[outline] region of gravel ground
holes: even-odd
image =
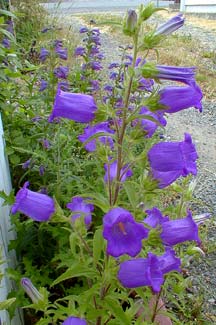
[[[216,101],[203,99],[203,112],[199,114],[199,111],[192,108],[173,114],[168,117],[168,124],[166,127],[166,139],[181,141],[185,132],[190,133],[196,145],[199,156],[199,172],[196,179],[197,183],[194,194],[200,203],[195,203],[193,207],[193,212],[199,214],[199,213],[210,212],[213,217],[209,224],[207,222],[207,234],[208,242],[207,247],[212,248],[207,250],[205,257],[197,260],[193,260],[188,268],[188,273],[192,280],[193,285],[192,294],[196,296],[201,291],[204,297],[204,302],[202,308],[207,319],[202,323],[193,322],[189,324],[216,324],[216,251],[215,247],[216,233],[216,223],[214,219],[216,215]],[[216,50],[216,20],[215,23],[215,29],[206,29],[199,25],[199,20],[197,17],[197,25],[189,23],[184,25],[184,27],[177,32],[191,37],[200,41],[200,46],[206,51],[211,51]],[[115,39],[113,35],[107,32],[107,28],[104,28],[101,34],[102,49],[105,54],[108,63],[118,60],[120,54],[119,47],[119,40]],[[76,31],[81,25],[85,25],[81,18],[76,16],[69,17],[70,23]],[[159,24],[165,20],[161,18]],[[151,21],[155,24],[155,19]],[[210,68],[215,69],[215,65]],[[93,12],[91,17],[94,18]]]

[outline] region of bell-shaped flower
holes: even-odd
[[[54,69],[54,74],[57,78],[66,79],[67,79],[69,72],[69,68],[66,66],[60,66]]]
[[[108,133],[112,134],[116,131],[110,129],[109,124],[108,122],[101,122],[103,123],[99,123],[92,126],[91,125],[87,126],[84,130],[84,134],[78,136],[79,140],[84,143],[84,142],[88,141],[85,145],[85,149],[90,152],[92,152],[96,150],[96,144],[97,140],[106,145],[110,146],[110,148],[113,148],[114,144],[113,140],[110,136],[106,135],[104,135]],[[101,137],[100,135],[97,139],[95,138],[89,141],[87,140],[89,139],[97,133],[101,133]]]
[[[49,55],[49,51],[47,49],[43,48],[41,48],[40,55],[39,54],[39,59],[41,62],[45,62],[47,58]]]
[[[154,82],[153,79],[149,79],[149,78],[147,79],[142,77],[142,78],[139,79],[138,82],[137,90],[141,91],[145,90],[149,92],[151,92],[153,89]]]
[[[152,227],[152,228],[156,228],[159,224],[160,225],[164,222],[169,221],[169,217],[167,216],[163,216],[161,212],[158,208],[154,207],[150,210],[146,210],[147,216],[143,221],[146,224]]]
[[[169,86],[159,91],[159,103],[167,107],[163,110],[163,112],[170,113],[174,113],[187,108],[194,107],[200,111],[201,113],[202,109],[202,106],[201,101],[203,96],[200,87],[196,84],[194,83],[193,85],[184,87],[179,87]]]
[[[164,274],[174,270],[175,271],[180,271],[179,267],[181,263],[179,258],[175,258],[175,252],[172,250],[168,250],[161,256],[157,256],[151,253],[149,253],[147,258],[139,258],[123,262],[120,264],[120,268],[118,274],[118,278],[122,285],[128,288],[133,288],[145,286],[150,286],[155,293],[159,292],[164,281]]]
[[[148,158],[151,168],[150,173],[153,178],[158,181],[159,188],[164,188],[172,183],[181,176],[185,177],[190,174],[197,175],[197,170],[196,161],[198,157],[195,146],[192,141],[190,134],[185,133],[185,140],[181,142],[163,142],[155,144],[148,152]]]
[[[55,49],[56,54],[60,57],[58,58],[60,58],[64,60],[67,60],[68,56],[68,52],[67,48],[57,47]]]
[[[85,319],[77,317],[71,316],[67,318],[62,324],[63,325],[87,325],[87,323]]]
[[[52,112],[49,118],[49,122],[52,122],[56,118],[65,118],[70,119],[77,122],[83,123],[87,123],[93,120],[95,116],[95,112],[97,109],[93,96],[77,93],[72,93],[63,91],[58,87],[56,95]]]
[[[48,82],[43,79],[41,79],[40,84],[40,86],[39,91],[42,92],[48,87]]]
[[[55,211],[55,207],[54,200],[50,197],[47,195],[32,191],[26,188],[29,186],[29,182],[25,182],[25,183],[22,189],[20,189],[16,195],[15,202],[12,206],[11,210],[12,214],[14,214],[18,211],[22,213],[36,221],[43,222],[49,220],[52,215]]]
[[[105,173],[104,180],[106,183],[111,182],[116,179],[117,173],[117,162],[116,160],[111,163],[107,164],[104,165]],[[124,165],[120,172],[120,181],[123,182],[129,177],[131,177],[133,174],[132,170],[128,168],[128,164],[127,164],[125,165]]]
[[[163,113],[161,112],[154,112],[149,111],[147,107],[142,107],[140,110],[140,114],[150,116],[154,118],[158,123],[155,122],[144,118],[140,119],[140,122],[142,129],[146,132],[146,136],[144,137],[150,138],[155,132],[160,124],[163,126],[166,126],[167,122],[165,118],[163,117]]]
[[[11,43],[9,39],[5,37],[2,39],[1,45],[2,43],[3,47],[7,48],[8,50],[11,46]]]
[[[112,209],[104,216],[103,221],[103,236],[107,241],[107,253],[115,257],[118,257],[124,254],[128,254],[128,255],[133,257],[137,255],[141,251],[142,247],[142,240],[148,236],[148,229],[145,228],[143,224],[136,222],[130,212],[122,208],[117,207]]]
[[[22,278],[21,280],[21,284],[27,295],[31,298],[32,302],[36,304],[41,300],[43,300],[43,296],[42,295],[32,283],[30,279],[28,278]]]
[[[84,221],[87,227],[88,226],[89,226],[92,220],[92,214],[91,214],[94,209],[94,207],[92,204],[88,203],[81,197],[77,197],[79,196],[72,198],[71,202],[65,206],[73,212],[71,219],[74,223],[76,219],[82,217],[84,217]]]
[[[175,31],[184,25],[184,20],[185,20],[182,14],[180,13],[170,19],[168,21],[157,28],[154,34],[157,35],[168,35]]]
[[[78,47],[76,47],[75,51],[74,55],[75,53],[75,56],[83,56],[86,52],[85,48],[80,46]]]
[[[193,221],[192,215],[190,211],[188,211],[188,213],[187,217],[179,219],[167,221],[167,222],[162,223],[161,228],[162,226],[162,231],[160,235],[161,238],[164,245],[168,245],[171,246],[187,241],[193,240],[200,244],[200,239],[198,233],[198,227],[194,220]]]
[[[125,18],[123,25],[123,30],[124,34],[130,36],[134,35],[137,29],[137,14],[135,10],[129,9]]]

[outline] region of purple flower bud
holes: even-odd
[[[107,241],[107,253],[115,257],[118,257],[124,254],[128,254],[130,256],[135,256],[141,251],[142,247],[142,240],[148,236],[148,230],[141,223],[137,223],[134,219],[130,212],[122,208],[117,207],[112,209],[104,216],[103,221],[103,236]]]
[[[115,62],[111,63],[108,67],[108,69],[118,68],[120,65],[119,63]]]
[[[2,43],[2,44],[4,47],[9,49],[11,46],[10,40],[7,38],[3,38]]]
[[[111,130],[109,127],[109,123],[107,122],[103,122],[95,125],[86,127],[84,130],[84,134],[83,134],[79,136],[78,137],[81,142],[87,142],[85,145],[85,149],[90,152],[92,152],[96,150],[96,146],[97,140],[104,144],[105,145],[109,145],[112,149],[114,145],[113,139],[109,136],[107,135],[103,135],[104,133],[106,134],[108,133],[113,134],[115,130]],[[89,141],[87,140],[96,134],[98,133],[101,133],[101,137],[100,135],[97,139],[93,139]]]
[[[50,29],[51,31],[52,27],[46,27],[42,29],[41,32],[42,33],[47,33]]]
[[[138,81],[138,86],[137,90],[145,90],[151,92],[152,92],[154,83],[154,80],[152,79],[140,78]]]
[[[123,27],[123,31],[126,35],[131,36],[135,34],[137,27],[137,15],[135,10],[129,9],[127,13]]]
[[[181,13],[177,15],[170,19],[164,24],[158,27],[155,33],[155,35],[168,35],[175,31],[184,25],[184,20],[185,20],[182,14]]]
[[[36,304],[41,300],[43,300],[43,296],[42,295],[36,288],[32,283],[30,279],[28,278],[22,278],[21,280],[21,284],[27,295],[31,298],[32,302]]]
[[[88,28],[87,27],[84,27],[80,28],[79,32],[81,33],[85,33],[88,32]]]
[[[155,207],[150,210],[146,210],[147,216],[143,221],[146,224],[152,227],[152,228],[156,228],[159,224],[160,225],[164,222],[169,221],[169,217],[167,216],[163,216],[161,212],[158,208]]]
[[[61,40],[56,39],[58,40],[54,40],[54,47],[57,48],[62,47],[63,43],[63,41]]]
[[[42,92],[48,87],[48,82],[43,79],[40,81],[40,86],[39,91]]]
[[[65,206],[73,212],[71,220],[72,220],[74,223],[77,218],[84,217],[84,221],[87,227],[88,226],[89,226],[92,220],[92,216],[91,212],[93,212],[94,208],[94,207],[92,204],[88,203],[86,203],[84,199],[81,197],[76,197],[72,198],[71,202]]]
[[[69,72],[69,68],[66,66],[60,66],[54,69],[54,75],[58,78],[67,79]]]
[[[79,48],[78,46],[75,50],[75,56],[83,56],[85,53],[86,52],[84,47],[79,46]]]
[[[40,193],[31,191],[26,188],[29,186],[29,182],[25,182],[25,183],[22,189],[20,189],[16,195],[15,202],[12,206],[11,211],[12,214],[14,214],[18,211],[33,219],[33,220],[41,222],[49,220],[52,215],[55,211],[55,209],[54,200],[48,196]]]
[[[142,119],[140,120],[141,126],[146,133],[146,135],[145,137],[149,138],[153,136],[158,127],[158,123],[155,122],[147,119]],[[165,118],[163,117],[163,113],[159,112],[156,112],[154,113],[148,110],[147,107],[142,107],[140,110],[140,114],[150,116],[152,117],[163,126],[166,126],[167,123]]]
[[[77,93],[72,93],[63,91],[58,87],[57,93],[55,99],[53,109],[48,121],[51,122],[57,117],[66,118],[73,120],[80,123],[87,123],[93,120],[95,116],[95,113],[97,109],[93,96]]]
[[[29,168],[31,163],[31,159],[29,159],[22,164],[22,168],[25,169]]]
[[[94,61],[89,63],[92,70],[99,71],[103,69],[103,66],[99,63],[101,62]]]
[[[85,319],[80,318],[72,316],[68,317],[62,324],[63,325],[87,325],[87,323]]]
[[[49,149],[50,147],[50,145],[49,140],[45,139],[43,139],[42,142],[42,144],[45,149]]]
[[[67,48],[56,47],[55,51],[60,58],[64,60],[67,60],[68,58],[68,52]]]
[[[151,170],[151,174],[158,182],[159,188],[163,188],[169,185],[175,181],[178,177],[182,176],[184,177],[190,174],[196,175],[197,173],[196,161],[198,157],[196,150],[191,138],[190,134],[185,133],[185,140],[181,142],[163,142],[156,144],[150,149],[148,153],[148,157],[150,164]]]
[[[39,172],[40,176],[43,176],[45,172],[45,168],[42,164],[39,168]]]
[[[104,178],[104,180],[106,183],[111,182],[116,179],[117,173],[117,161],[115,160],[114,162],[107,164],[104,165],[104,168],[106,172]],[[128,168],[128,164],[127,164],[125,165],[124,165],[120,172],[120,181],[123,182],[129,177],[131,177],[133,174],[132,170]]]
[[[45,62],[47,58],[49,55],[49,51],[47,49],[43,48],[41,48],[40,55],[39,54],[39,59],[41,62]]]

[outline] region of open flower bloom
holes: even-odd
[[[32,302],[37,304],[39,301],[43,299],[43,297],[42,295],[32,283],[30,279],[28,278],[22,278],[21,280],[21,284],[27,295],[31,298]]]
[[[97,107],[92,96],[78,93],[72,93],[63,91],[58,87],[56,95],[52,112],[49,118],[49,122],[52,122],[54,118],[59,117],[70,119],[82,123],[87,123],[93,120],[95,116],[95,112],[97,109]]]
[[[159,188],[163,188],[169,185],[175,181],[178,177],[182,176],[184,177],[190,174],[196,175],[197,173],[196,160],[198,156],[190,134],[185,133],[185,140],[181,142],[163,142],[156,144],[149,150],[148,154],[148,158],[150,165],[151,169],[150,173],[154,179],[158,180]]]
[[[152,228],[156,228],[159,224],[160,225],[164,222],[169,221],[169,217],[167,216],[163,216],[161,212],[158,208],[154,207],[150,210],[146,210],[147,216],[143,221],[146,224],[152,227]]]
[[[75,51],[74,55],[75,53],[75,56],[83,56],[86,52],[85,48],[80,46],[78,47],[76,47]]]
[[[56,47],[55,51],[56,53],[59,57],[60,58],[64,60],[67,60],[68,56],[68,52],[67,48],[57,47]]]
[[[163,244],[171,246],[180,243],[187,241],[193,240],[197,242],[198,244],[201,242],[199,238],[198,231],[198,227],[194,220],[193,221],[192,215],[190,211],[188,211],[188,214],[186,218],[177,219],[164,222],[161,226],[162,227],[162,231],[160,235],[160,236],[162,240]]]
[[[105,164],[104,166],[105,172],[104,180],[107,184],[109,180],[111,183],[115,178],[116,180],[117,172],[117,162],[116,160],[109,164]],[[124,165],[120,172],[120,181],[123,182],[129,177],[131,177],[133,174],[132,170],[128,168],[128,164]]]
[[[144,118],[139,120],[142,128],[146,133],[146,136],[144,137],[150,138],[155,133],[160,123],[162,126],[166,126],[167,122],[165,118],[163,117],[163,113],[161,112],[154,112],[149,111],[147,107],[142,107],[140,110],[140,114],[150,116],[154,118],[158,123],[158,124],[153,121]]]
[[[175,31],[184,25],[184,20],[185,20],[182,14],[180,13],[170,19],[165,23],[158,27],[156,31],[155,30],[155,35],[168,35]]]
[[[76,197],[72,198],[71,202],[65,206],[73,212],[71,219],[73,223],[77,218],[84,217],[84,221],[87,226],[91,223],[92,219],[92,217],[91,213],[94,209],[94,207],[92,204],[88,203],[86,203],[84,199],[81,197]]]
[[[43,194],[29,190],[26,188],[29,186],[29,182],[25,182],[25,183],[22,189],[20,189],[16,195],[15,203],[12,206],[11,210],[12,214],[14,214],[18,211],[22,213],[36,221],[43,222],[49,220],[51,216],[55,211],[55,209],[54,200],[50,197],[44,194]]]
[[[136,222],[130,212],[122,208],[117,207],[112,209],[104,216],[103,221],[103,236],[107,241],[107,253],[115,257],[118,257],[124,254],[128,254],[128,255],[133,257],[137,255],[141,251],[142,247],[142,240],[148,236],[148,229],[145,228],[143,224]]]
[[[108,133],[113,134],[115,130],[111,130],[109,127],[109,123],[107,122],[101,122],[103,123],[99,123],[92,126],[87,126],[84,130],[84,134],[83,134],[79,136],[78,137],[81,142],[85,142],[88,141],[85,145],[85,149],[90,152],[92,152],[96,150],[96,144],[97,140],[98,140],[105,145],[109,145],[112,149],[114,145],[113,140],[110,136],[106,135],[103,135],[103,133]],[[98,133],[101,133],[101,137],[100,135],[97,139],[95,138],[89,141],[87,140],[96,134]]]
[[[176,87],[170,86],[163,89],[159,91],[160,101],[159,99],[159,104],[161,104],[167,107],[163,111],[163,112],[170,113],[174,113],[187,108],[194,107],[200,111],[201,113],[202,109],[202,106],[201,101],[203,96],[200,88],[197,84],[193,83],[195,84],[189,86],[183,87]]]
[[[133,288],[145,286],[150,286],[155,293],[159,292],[164,281],[164,275],[171,271],[180,271],[180,259],[175,257],[175,252],[170,249],[165,252],[162,256],[157,256],[151,253],[149,253],[147,258],[139,258],[122,262],[118,273],[118,278],[122,285],[128,288]]]
[[[71,316],[67,318],[62,324],[63,325],[87,325],[87,324],[86,320],[78,317]]]

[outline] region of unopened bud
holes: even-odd
[[[133,36],[135,34],[137,27],[137,15],[135,10],[130,9],[129,11],[128,9],[127,15],[125,19],[125,21],[123,25],[123,30],[124,34],[128,35],[129,36]]]
[[[28,278],[22,278],[21,280],[21,284],[27,295],[31,298],[32,302],[37,304],[40,300],[43,300],[43,296],[42,295],[32,283],[30,279]]]

